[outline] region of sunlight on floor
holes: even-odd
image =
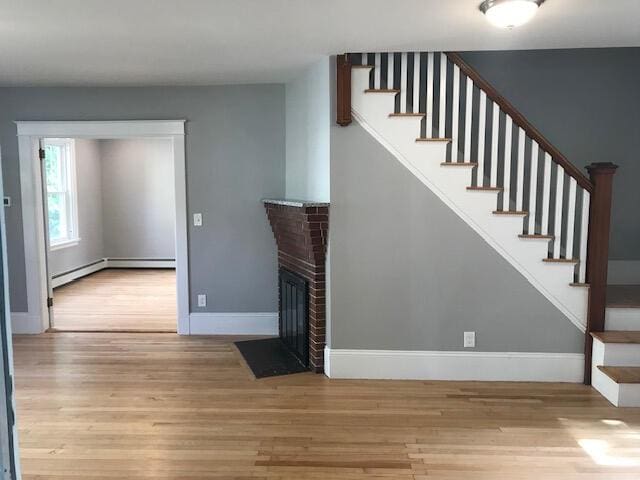
[[[559,417],[560,422],[566,427],[586,454],[599,466],[618,467],[622,468],[640,466],[640,432],[622,421],[615,419],[600,419],[601,427],[597,427],[592,424],[587,425],[583,422]],[[584,438],[587,428],[589,431],[588,438]],[[634,443],[629,447],[630,439]],[[619,447],[623,442],[625,446]],[[597,433],[594,436],[594,429]]]

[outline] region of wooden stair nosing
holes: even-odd
[[[401,92],[400,91],[399,89],[367,89],[366,88],[365,93],[392,93],[396,94]]]
[[[595,339],[597,339],[604,343],[615,344],[636,344],[640,345],[640,331],[613,331],[609,331],[597,332],[591,332],[591,336]]]
[[[527,211],[504,211],[496,210],[492,212],[494,215],[515,216],[521,216],[523,217],[528,215],[530,213]]]
[[[560,259],[554,258],[544,258],[542,261],[546,263],[563,263],[567,264],[571,263],[575,264],[579,263],[579,259],[574,259],[558,258]]]
[[[457,167],[476,167],[478,164],[475,162],[441,162],[440,166]]]
[[[604,366],[598,365],[597,368],[616,383],[619,384],[640,384],[640,367],[630,367],[608,366]]]
[[[488,191],[499,192],[503,191],[503,188],[499,187],[495,187],[477,186],[469,186],[465,188],[470,191]]]
[[[415,117],[425,117],[427,113],[421,113],[417,112],[417,113],[410,112],[407,112],[403,113],[393,113],[389,114],[389,117],[401,117],[399,118],[406,117],[410,117],[408,118]]]
[[[431,138],[423,137],[419,137],[414,141],[419,142],[450,142],[453,140],[450,138]]]
[[[519,238],[528,239],[536,239],[553,240],[555,236],[551,235],[531,234],[519,234],[518,236]]]

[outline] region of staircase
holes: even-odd
[[[590,382],[592,333],[594,362],[601,361],[599,345],[630,337],[601,333],[604,329],[607,261],[612,179],[616,166],[611,164],[595,164],[588,167],[590,177],[586,176],[557,150],[505,99],[456,54],[436,52],[350,54],[338,57],[338,124],[348,125],[352,117],[499,253],[586,335],[586,354],[585,383]],[[594,387],[600,380],[608,371],[594,368]],[[616,370],[612,375],[626,379],[629,372]]]
[[[613,404],[620,407],[640,406],[640,286],[610,286],[608,290],[608,296],[605,326],[606,330],[602,332],[592,332],[593,342],[592,367],[592,384],[599,391]]]

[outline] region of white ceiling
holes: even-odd
[[[404,50],[478,50],[631,46],[640,46],[640,0],[547,0],[532,23],[511,31],[497,29],[488,24],[478,9],[478,0],[0,0],[0,85],[157,85],[180,84],[191,85],[285,81],[321,56],[349,51]]]

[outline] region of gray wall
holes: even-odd
[[[331,135],[331,347],[339,349],[463,350],[463,331],[475,331],[477,351],[581,352],[584,344],[584,335],[518,272],[363,129],[355,123],[347,128],[333,127]]]
[[[100,154],[98,142],[93,140],[75,139],[75,154],[77,190],[78,233],[81,240],[77,245],[51,251],[49,255],[49,265],[52,275],[59,274],[87,264],[103,258],[103,246],[101,177]]]
[[[7,209],[11,303],[14,311],[26,311],[25,278],[17,142],[14,120],[95,120],[186,119],[187,202],[189,214],[203,212],[204,227],[189,226],[191,304],[196,305],[196,293],[208,293],[208,307],[198,311],[227,312],[268,312],[277,310],[276,255],[273,237],[260,199],[266,197],[282,197],[285,192],[285,119],[284,85],[246,85],[211,87],[96,88],[0,88],[0,142],[6,195],[12,196],[15,205]]]
[[[294,80],[285,85],[286,96],[286,197],[291,198],[325,202],[329,200],[330,191],[329,186],[330,143],[329,132],[331,122],[330,115],[330,87],[329,58],[327,57],[306,70]]]
[[[609,49],[555,50],[504,52],[468,52],[463,54],[464,59],[472,66],[518,109],[573,163],[582,167],[594,162],[611,161],[621,166],[614,180],[614,188],[610,260],[640,260],[640,215],[635,211],[640,202],[640,189],[637,185],[640,177],[640,48]]]
[[[121,139],[99,141],[102,172],[102,189],[104,258],[156,258],[171,259],[175,258],[175,213],[174,170],[172,141],[163,139]]]

